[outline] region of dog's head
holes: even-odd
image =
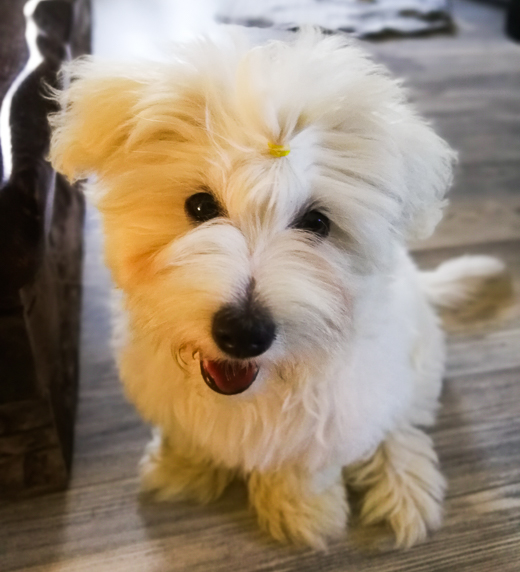
[[[228,395],[247,390],[259,371],[302,362],[320,363],[348,337],[356,303],[371,277],[390,274],[397,246],[418,233],[429,234],[440,217],[441,201],[451,179],[452,151],[406,104],[401,86],[345,39],[307,30],[289,43],[276,42],[251,49],[234,39],[223,45],[204,40],[185,49],[168,63],[122,67],[83,60],[71,65],[72,84],[61,95],[62,112],[54,117],[51,159],[56,168],[73,179],[96,174],[96,201],[103,216],[106,239],[106,257],[117,285],[125,292],[134,331],[173,345],[176,354],[194,356],[201,375],[212,389]]]

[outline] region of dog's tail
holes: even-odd
[[[466,255],[449,260],[441,264],[434,271],[424,271],[420,273],[421,286],[429,302],[438,308],[447,309],[453,309],[472,301],[482,293],[487,283],[505,273],[505,264],[500,260],[491,256],[477,255]]]

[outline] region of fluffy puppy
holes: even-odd
[[[307,30],[286,43],[277,41],[252,49],[241,39],[201,40],[179,50],[168,62],[124,66],[85,60],[70,65],[71,83],[59,96],[63,111],[53,117],[51,160],[56,169],[74,180],[96,174],[93,196],[103,216],[107,262],[121,296],[123,314],[118,320],[117,351],[121,377],[130,400],[158,431],[141,464],[143,487],[164,499],[190,497],[205,502],[217,498],[236,474],[247,480],[249,495],[261,526],[277,539],[324,547],[327,538],[343,534],[348,514],[345,480],[363,493],[362,518],[368,523],[385,522],[394,530],[398,545],[409,546],[440,525],[445,484],[431,440],[421,428],[433,424],[444,367],[443,336],[431,304],[451,303],[476,287],[481,279],[502,269],[499,262],[486,258],[465,258],[427,274],[419,273],[405,249],[408,239],[430,234],[440,218],[444,195],[451,181],[454,153],[408,105],[402,87],[347,39]]]

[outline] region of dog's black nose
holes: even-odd
[[[270,347],[275,338],[276,327],[270,312],[259,304],[249,300],[247,303],[239,306],[227,305],[221,308],[213,317],[212,330],[212,335],[218,347],[231,357],[242,359],[254,357],[262,354]]]

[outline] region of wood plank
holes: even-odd
[[[220,501],[209,507],[192,506],[188,502],[169,505],[140,504],[136,496],[136,477],[73,488],[66,497],[67,512],[65,516],[53,497],[20,504],[2,512],[3,527],[26,528],[26,533],[17,537],[16,563],[0,560],[3,571],[26,570],[37,572],[51,569],[37,564],[52,557],[60,527],[67,528],[67,541],[59,543],[60,552],[52,571],[157,570],[331,570],[379,571],[452,570],[454,565],[464,571],[499,569],[512,572],[518,564],[518,528],[520,524],[520,476],[518,472],[520,445],[520,369],[509,372],[457,377],[448,381],[443,398],[443,407],[434,436],[449,483],[445,525],[429,542],[408,552],[367,552],[351,540],[334,542],[326,555],[274,545],[258,533],[254,519],[245,508],[245,493],[242,486],[236,486]],[[35,509],[38,515],[27,528],[27,514]]]
[[[517,91],[520,81],[520,46],[503,39],[503,15],[477,3],[457,2],[455,6],[460,34],[451,38],[433,37],[427,41],[417,39],[366,46],[398,76],[403,78],[419,110],[430,119],[438,131],[459,153],[460,162],[446,215],[434,236],[418,245],[421,249],[470,244],[520,238],[520,173],[518,167],[520,152],[520,98]]]

